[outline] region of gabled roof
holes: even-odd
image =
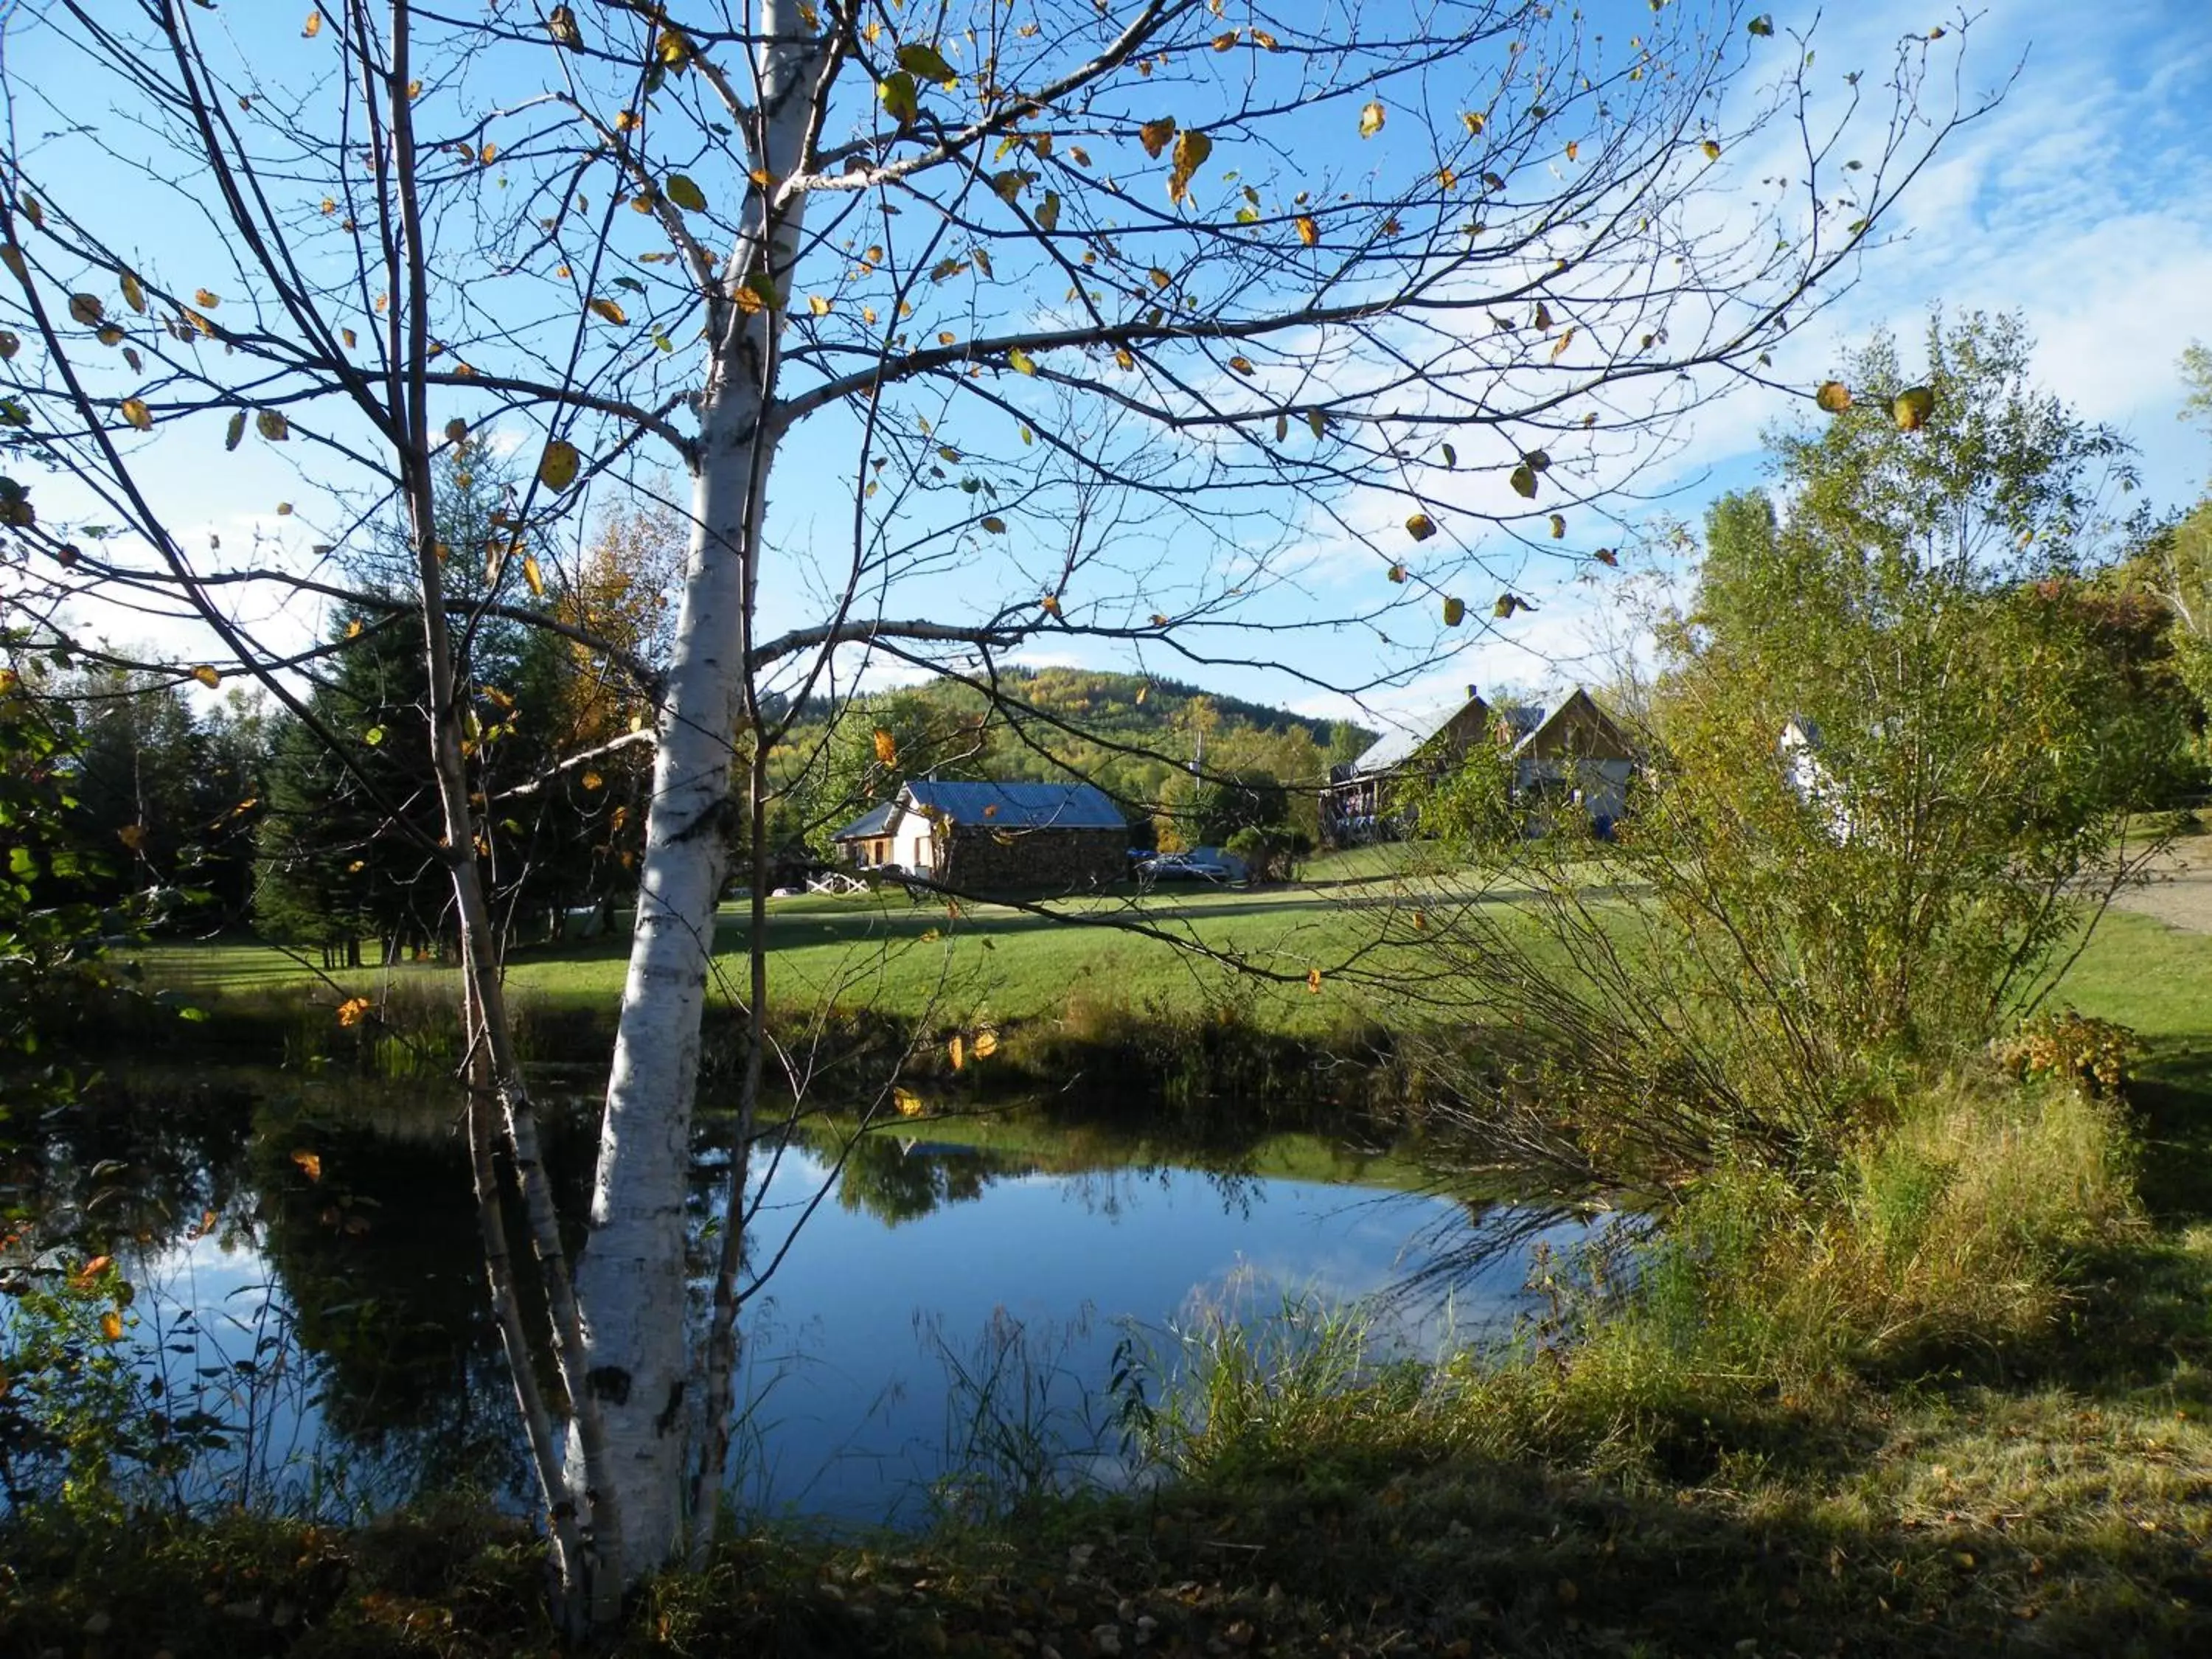
[[[881,803],[836,832],[831,839],[837,842],[879,836],[890,833],[890,827],[899,809],[899,801],[895,798]]]
[[[1356,777],[1386,772],[1401,765],[1470,707],[1485,706],[1480,696],[1471,696],[1465,702],[1449,708],[1412,717],[1404,724],[1388,731],[1351,763],[1350,775]]]
[[[1570,696],[1548,712],[1540,708],[1513,710],[1503,716],[1516,736],[1510,752],[1516,756],[1536,746],[1547,729],[1564,723],[1571,714],[1578,710],[1607,733],[1623,750],[1633,749],[1617,723],[1579,686]]]
[[[1009,830],[1089,829],[1124,830],[1127,823],[1122,813],[1103,793],[1090,784],[1017,783],[913,780],[905,786],[901,803],[940,816],[957,825],[988,825]]]

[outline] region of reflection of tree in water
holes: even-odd
[[[848,1150],[837,1187],[837,1201],[846,1211],[867,1213],[891,1227],[927,1216],[943,1206],[979,1200],[994,1180],[1033,1173],[1037,1166],[1031,1161],[969,1146],[921,1141],[879,1131],[860,1134]]]
[[[236,1224],[251,1209],[252,1192],[240,1184],[256,1092],[236,1083],[195,1079],[156,1084],[133,1079],[109,1081],[42,1120],[36,1136],[7,1149],[0,1176],[10,1206],[35,1222],[35,1236],[46,1245],[65,1244],[84,1255],[108,1253],[127,1240],[163,1249],[200,1230],[204,1216],[212,1210],[222,1225]]]
[[[520,1495],[531,1481],[481,1267],[481,1244],[464,1146],[456,1129],[428,1135],[403,1107],[383,1123],[376,1103],[353,1101],[341,1115],[318,1108],[265,1110],[258,1122],[252,1161],[261,1198],[264,1255],[295,1311],[298,1341],[324,1364],[320,1403],[326,1428],[372,1462],[383,1486],[402,1494],[469,1482]],[[575,1176],[581,1164],[550,1141],[557,1200],[565,1214],[580,1217],[586,1198]],[[526,1297],[537,1289],[533,1276],[517,1275]],[[295,1153],[313,1151],[313,1172]]]
[[[457,1098],[414,1085],[386,1089],[356,1079],[325,1086],[249,1073],[116,1079],[46,1120],[33,1142],[9,1151],[0,1174],[11,1207],[34,1221],[31,1237],[75,1259],[110,1252],[150,1263],[212,1232],[227,1249],[260,1257],[290,1318],[277,1322],[295,1352],[282,1363],[310,1374],[325,1437],[321,1449],[394,1498],[466,1481],[519,1493],[526,1474],[512,1398],[482,1278],[480,1245],[465,1149],[454,1128]],[[576,1176],[584,1164],[548,1138],[561,1208],[580,1224],[586,1195]],[[211,1334],[250,1313],[248,1297],[198,1307],[197,1323]],[[231,1339],[222,1347],[264,1371],[277,1359]],[[142,1313],[171,1328],[179,1309],[142,1303]],[[190,1290],[158,1282],[140,1286],[166,1299]],[[209,1401],[221,1413],[229,1390],[216,1378]]]
[[[867,1213],[891,1227],[921,1218],[947,1205],[977,1200],[994,1182],[1044,1174],[1060,1178],[1066,1198],[1091,1214],[1115,1219],[1133,1207],[1142,1188],[1167,1190],[1176,1176],[1196,1172],[1217,1192],[1224,1212],[1248,1218],[1266,1186],[1249,1150],[1177,1146],[1170,1149],[1119,1133],[1072,1131],[1066,1126],[1036,1120],[1038,1144],[1012,1151],[928,1139],[883,1126],[849,1135],[821,1129],[809,1137],[809,1146],[825,1163],[844,1158],[836,1189],[839,1206],[849,1212]]]

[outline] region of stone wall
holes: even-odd
[[[960,824],[952,832],[949,866],[939,878],[945,884],[965,891],[1013,890],[1085,891],[1127,878],[1129,838],[1126,830],[1047,828],[1007,830]]]

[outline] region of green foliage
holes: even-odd
[[[67,707],[33,695],[13,670],[0,670],[0,1142],[11,1137],[12,1120],[75,1093],[81,1082],[67,1064],[66,1030],[119,982],[108,948],[137,938],[139,906],[134,902],[103,905],[85,896],[113,880],[117,856],[102,845],[87,845],[73,780],[78,763],[78,731]]]
[[[400,957],[432,949],[450,933],[450,899],[434,850],[442,838],[431,759],[427,674],[405,548],[394,542],[368,561],[360,575],[367,589],[392,598],[393,605],[344,608],[333,620],[331,662],[307,701],[315,727],[290,718],[276,722],[267,767],[266,804],[259,834],[255,924],[265,935],[290,944],[321,945],[358,963],[360,940],[378,939]],[[631,868],[644,823],[645,772],[611,762],[555,771],[577,739],[572,691],[579,670],[564,640],[523,623],[483,616],[459,633],[457,674],[468,705],[465,745],[474,785],[489,804],[480,854],[496,909],[509,923],[554,927],[565,908],[610,902],[635,885]],[[485,599],[484,554],[509,539],[499,521],[507,482],[489,456],[463,444],[447,453],[437,477],[436,511],[450,595],[458,600]]]
[[[1480,741],[1469,744],[1455,763],[1434,770],[1414,769],[1396,787],[1396,809],[1419,828],[1423,836],[1468,852],[1496,853],[1521,841],[1528,813],[1525,804],[1516,803],[1515,768],[1502,744]]]
[[[110,905],[143,895],[152,906],[148,922],[157,931],[210,930],[240,921],[249,907],[253,828],[258,817],[267,729],[257,702],[235,691],[204,711],[198,710],[182,684],[146,672],[94,666],[52,677],[40,690],[76,709],[76,742],[71,764],[72,832],[82,846],[107,852],[101,873],[80,878],[77,889],[85,897]]]
[[[1928,1073],[1968,1057],[2040,996],[2078,925],[2075,900],[2115,889],[2131,855],[2119,832],[2130,811],[2168,798],[2186,748],[2190,712],[2165,653],[2157,611],[2089,579],[2098,472],[2120,458],[2118,439],[2078,421],[2027,383],[2027,343],[2014,324],[1978,318],[1929,330],[1926,365],[1907,371],[1887,339],[1851,359],[1846,373],[1863,400],[1814,430],[1776,441],[1784,507],[1754,494],[1716,505],[1694,605],[1663,629],[1650,760],[1595,884],[1588,848],[1544,843],[1515,854],[1505,878],[1529,885],[1547,948],[1470,908],[1439,947],[1479,1013],[1511,1033],[1480,1070],[1460,1073],[1473,1120],[1528,1157],[1585,1179],[1670,1182],[1735,1163],[1817,1182]],[[1886,411],[1888,392],[1905,384],[1930,388],[1931,419],[1906,432]]]
[[[12,1287],[7,1316],[0,1324],[0,1484],[12,1509],[46,1510],[79,1524],[118,1521],[143,1479],[165,1480],[187,1465],[198,1423],[196,1416],[156,1410],[125,1343],[131,1291],[110,1257],[100,1256],[68,1273],[52,1268],[25,1273]]]

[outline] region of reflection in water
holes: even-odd
[[[1467,1208],[1448,1199],[1342,1184],[1364,1167],[1330,1154],[1335,1182],[1261,1176],[1254,1148],[1209,1158],[1026,1119],[989,1126],[993,1146],[823,1127],[756,1170],[750,1261],[781,1263],[747,1305],[737,1496],[750,1507],[852,1521],[908,1520],[1073,1473],[1115,1479],[1117,1437],[1106,1386],[1117,1364],[1208,1306],[1360,1298],[1429,1271],[1464,1234]],[[529,1474],[482,1281],[465,1158],[448,1112],[420,1095],[286,1081],[280,1086],[165,1089],[155,1110],[87,1115],[9,1176],[34,1211],[128,1244],[139,1339],[173,1398],[196,1385],[252,1443],[209,1464],[198,1496],[254,1496],[330,1511],[374,1508],[463,1481],[517,1506],[530,1501]],[[1414,1352],[1522,1304],[1528,1245],[1573,1237],[1571,1223],[1507,1212],[1516,1245],[1461,1278],[1449,1307],[1401,1305],[1389,1313],[1389,1334]],[[563,1214],[580,1218],[591,1139],[579,1112],[548,1145]],[[702,1169],[692,1209],[701,1231],[720,1222],[713,1171]]]

